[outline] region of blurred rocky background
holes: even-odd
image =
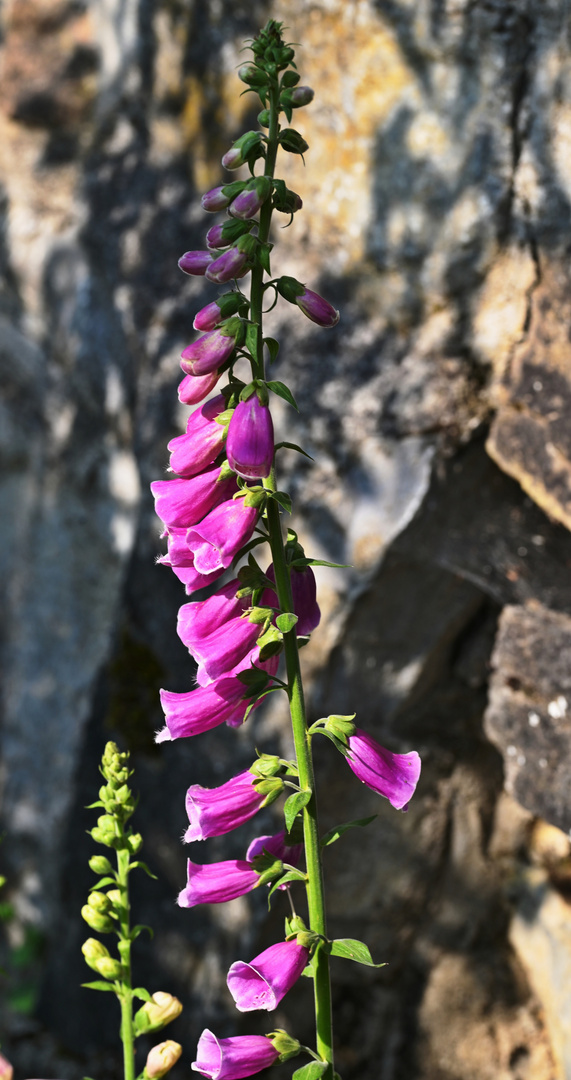
[[[290,753],[286,716],[277,704],[236,732],[218,729],[194,740],[155,748],[152,733],[162,724],[157,689],[189,690],[193,668],[174,630],[183,587],[153,560],[162,547],[147,485],[164,474],[167,440],[183,430],[186,414],[176,401],[179,351],[191,340],[193,313],[218,291],[176,269],[181,252],[203,246],[202,190],[221,182],[220,156],[257,112],[235,76],[243,43],[271,16],[285,21],[315,102],[295,118],[310,147],[306,168],[293,156],[282,165],[305,207],[290,230],[275,233],[274,273],[293,273],[342,308],[337,330],[322,333],[291,308],[271,316],[283,345],[275,372],[293,387],[302,412],[276,408],[279,430],[306,447],[314,462],[284,455],[285,478],[295,497],[295,526],[312,555],[352,566],[319,573],[323,621],[304,655],[313,716],[357,710],[359,723],[393,750],[419,749],[424,773],[408,814],[399,814],[358,784],[328,743],[316,747],[324,826],[378,811],[375,823],[327,851],[331,932],[363,937],[386,967],[373,973],[338,959],[334,971],[339,1070],[345,1080],[563,1080],[571,1079],[571,446],[570,283],[571,117],[570,7],[562,0],[3,0],[0,54],[0,271],[2,680],[1,717],[2,869],[8,878],[2,953],[0,1041],[20,1080],[32,1076],[118,1078],[116,1002],[78,987],[89,975],[79,951],[87,932],[78,914],[93,877],[87,867],[99,755],[108,737],[131,749],[141,801],[135,822],[146,838],[145,856],[159,879],[135,884],[136,919],[155,926],[154,942],[139,944],[136,981],[180,995],[186,1011],[167,1033],[186,1047],[172,1080],[187,1077],[198,1034],[206,1024],[222,1035],[282,1026],[311,1041],[309,984],[288,996],[273,1019],[237,1016],[224,985],[227,966],[275,940],[284,912],[259,896],[184,913],[173,902],[185,879],[184,792],[190,783],[218,784],[252,760],[254,747]],[[250,837],[273,826],[272,810],[237,832],[191,852],[195,861],[242,856]]]

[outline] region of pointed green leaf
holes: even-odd
[[[268,381],[266,384],[268,388],[291,405],[298,411],[299,411],[296,401],[292,393],[286,385],[280,381]]]
[[[295,881],[307,881],[307,875],[298,870],[292,869],[284,874],[275,881],[269,891],[268,900],[268,908],[270,908],[271,898],[274,892],[278,889],[280,885]]]
[[[307,805],[311,798],[312,794],[312,790],[304,790],[296,792],[289,796],[284,805],[284,815],[287,832],[290,832],[294,821],[298,813]]]
[[[292,510],[292,505],[291,498],[287,492],[276,491],[268,494],[272,498],[288,513],[291,514]]]
[[[91,888],[95,890],[102,888],[104,886],[111,884],[116,884],[116,879],[112,877],[104,877],[95,883]]]
[[[132,995],[137,998],[145,1002],[153,1000],[149,992],[145,988],[139,987],[132,990]]]
[[[101,807],[105,808],[103,802],[99,800],[97,800],[97,801],[93,803],[86,806],[85,808],[88,809],[97,808]]]
[[[343,756],[347,757],[347,748],[332,732],[322,728],[315,728],[311,733],[312,735],[317,734],[323,735],[329,739]]]
[[[309,454],[296,444],[287,441],[283,441],[275,445],[275,449],[276,451],[282,448],[286,448],[294,450],[305,456],[308,460],[312,461],[314,460]]]
[[[276,619],[276,625],[282,633],[287,633],[298,623],[298,616],[290,612],[282,612]]]
[[[377,816],[376,814],[369,817],[361,819],[356,819],[331,829],[320,841],[322,848],[333,843],[338,839],[348,830],[357,827],[364,827],[371,823]]]
[[[267,244],[262,244],[259,249],[259,260],[261,265],[267,274],[271,276],[271,272],[270,255],[273,245]]]
[[[257,323],[248,323],[246,328],[245,343],[253,359],[257,359],[257,353],[259,333],[259,327]]]
[[[157,875],[151,872],[149,868],[145,862],[141,861],[137,861],[130,864],[129,868],[129,872],[134,869],[139,868],[143,870],[148,876],[154,880],[158,880]]]
[[[318,566],[322,566],[336,568],[352,568],[352,564],[340,564],[323,560],[319,560],[308,558],[300,558],[292,561],[291,566],[295,567]]]
[[[144,931],[146,931],[149,933],[151,940],[154,936],[154,932],[150,926],[142,924],[138,924],[132,929],[130,933],[130,940],[133,941]]]
[[[280,346],[278,341],[273,338],[269,337],[264,339],[264,342],[268,349],[270,356],[270,363],[274,363],[277,358],[279,351]]]
[[[328,1063],[324,1061],[319,1061],[315,1060],[310,1062],[298,1069],[293,1073],[292,1080],[320,1080],[328,1068]]]
[[[80,985],[84,988],[88,988],[101,991],[108,991],[115,992],[113,984],[99,980],[93,982],[82,984]]]
[[[233,569],[241,558],[247,554],[250,550],[263,543],[267,543],[267,538],[263,536],[255,538],[241,548],[235,555],[231,565]]]
[[[383,963],[379,964],[375,964],[372,959],[369,949],[364,943],[356,939],[345,938],[347,939],[337,939],[331,942],[328,950],[332,956],[336,956],[349,959],[361,964],[379,968],[387,965]]]

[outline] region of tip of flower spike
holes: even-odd
[[[159,731],[155,735],[155,743],[159,744],[166,741],[172,741],[172,737],[168,728],[169,727],[165,727]]]

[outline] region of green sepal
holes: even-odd
[[[255,508],[260,509],[265,502],[268,494],[264,488],[260,487],[256,487],[247,490],[247,493],[244,497],[244,505]]]
[[[277,395],[294,407],[298,412],[299,410],[297,404],[293,395],[289,388],[285,384],[280,381],[275,381],[273,380],[266,383],[267,387]]]
[[[145,988],[139,987],[131,991],[133,997],[135,997],[145,1002],[152,1001],[152,996]]]
[[[283,689],[287,689],[286,685],[281,685],[277,686],[272,686],[266,689],[250,700],[244,716],[244,721],[247,719],[251,712],[263,698],[267,696],[271,693]]]
[[[345,938],[347,939],[337,939],[324,945],[324,947],[330,955],[348,959],[363,965],[378,968],[386,966],[386,963],[377,964],[373,962],[368,946],[357,939]]]
[[[283,642],[281,637],[269,639],[259,646],[259,661],[264,662],[281,653],[283,646]]]
[[[328,738],[342,755],[346,757],[348,752],[347,747],[331,732],[324,728],[313,725],[308,732],[310,735],[321,734]]]
[[[254,868],[259,876],[256,888],[274,881],[274,879],[283,877],[283,861],[270,855],[261,854],[254,859]],[[259,864],[260,870],[257,869]]]
[[[263,339],[264,343],[267,347],[270,355],[270,363],[274,363],[277,358],[279,351],[280,346],[278,341],[273,338],[269,337]]]
[[[241,672],[236,676],[248,691],[248,696],[260,693],[266,688],[268,681],[268,677],[267,673],[254,667]]]
[[[342,836],[347,831],[353,828],[360,827],[365,827],[379,816],[375,814],[363,819],[356,819],[336,827],[327,832],[320,841],[320,845],[323,847],[329,846]]]
[[[281,771],[281,759],[276,755],[263,753],[258,755],[257,760],[250,766],[249,771],[256,777],[260,779],[271,778],[275,777]]]
[[[88,988],[96,990],[105,991],[109,991],[116,992],[114,986],[107,982],[101,980],[97,980],[97,981],[81,984],[82,988]]]
[[[275,445],[275,451],[276,451],[282,448],[286,448],[294,450],[305,456],[308,460],[313,461],[313,457],[296,444],[287,441],[283,441]],[[325,565],[336,565],[334,564],[322,564]]]
[[[267,622],[271,617],[273,613],[273,609],[265,607],[255,606],[254,606],[249,609],[247,616],[247,621],[261,625]]]
[[[307,931],[307,927],[303,919],[299,915],[286,916],[285,921],[285,933],[284,935],[286,940],[295,937],[298,933]]]
[[[234,409],[228,409],[218,414],[214,419],[214,422],[219,424],[220,426],[225,427],[229,424],[233,414]]]
[[[303,970],[301,974],[306,977],[310,978],[314,978],[314,972],[312,964],[308,964]]]
[[[319,1080],[325,1073],[329,1066],[328,1062],[315,1060],[308,1063],[295,1071],[292,1076],[292,1080]]]
[[[286,831],[290,832],[294,821],[297,816],[309,802],[312,796],[312,790],[304,790],[293,793],[287,800],[284,805],[284,817],[286,825]]]

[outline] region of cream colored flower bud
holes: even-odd
[[[152,1000],[146,1002],[136,1013],[134,1019],[135,1031],[138,1035],[147,1032],[158,1031],[180,1015],[183,1007],[181,1002],[168,992],[157,991],[152,996]]]
[[[148,1055],[144,1072],[144,1076],[150,1080],[159,1080],[166,1075],[179,1059],[182,1053],[182,1046],[171,1040],[167,1040],[151,1049]]]

